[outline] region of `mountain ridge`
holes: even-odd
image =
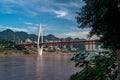
[[[33,34],[29,34],[25,32],[21,31],[17,31],[15,32],[10,29],[6,29],[6,30],[0,32],[0,39],[5,40],[18,42],[23,41],[23,42],[28,38],[33,41],[37,41],[37,35]],[[78,38],[74,38],[74,39],[70,37],[64,38],[60,38],[53,35],[54,34],[50,34],[46,36],[43,36],[45,42],[46,41],[59,41],[66,40],[64,41],[77,40],[81,40]]]

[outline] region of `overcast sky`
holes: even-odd
[[[43,27],[43,31],[44,35],[53,34],[60,37],[73,37],[73,38],[77,37],[82,38],[86,38],[86,36],[88,33],[90,29],[81,29],[77,28],[77,25],[79,24],[76,23],[75,16],[77,16],[76,12],[80,10],[79,9],[85,4],[81,1],[83,0],[0,0],[0,31],[7,29],[11,29],[15,31],[24,31],[30,34],[37,34],[38,32],[39,24],[41,23]]]

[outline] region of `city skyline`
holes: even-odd
[[[0,1],[0,29],[1,31],[7,29],[11,29],[15,31],[24,31],[30,34],[38,34],[38,29],[40,24],[42,24],[43,30],[43,34],[45,35],[52,34],[56,36],[63,37],[73,37],[73,38],[77,37],[82,38],[86,38],[86,36],[90,30],[90,28],[85,29],[81,29],[77,28],[77,25],[79,24],[76,23],[75,16],[77,16],[76,12],[80,10],[79,9],[85,4],[81,1],[83,0],[66,0],[63,1],[59,0],[43,0],[45,1],[39,0],[30,0],[32,1],[26,0],[3,0],[5,1]]]

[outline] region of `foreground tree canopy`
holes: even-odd
[[[109,48],[110,49],[109,52],[105,52],[94,56],[94,57],[90,59],[92,60],[88,60],[84,57],[80,58],[81,56],[81,54],[78,54],[73,57],[72,60],[73,61],[77,64],[75,65],[80,67],[83,66],[83,69],[79,72],[75,74],[73,74],[70,78],[70,80],[115,80],[117,76],[118,71],[117,73],[116,57],[115,57],[116,55],[114,51],[115,51],[118,49],[120,49],[120,0],[82,0],[86,3],[85,4],[79,12],[77,12],[77,18],[76,16],[77,23],[80,25],[77,27],[82,28],[91,27],[90,35],[88,36],[96,35],[100,37],[100,42],[103,43],[103,47],[105,48]]]
[[[93,29],[90,32],[90,36],[95,35],[96,35],[100,37],[100,40],[103,44],[105,48],[110,48],[114,50],[119,49],[120,47],[120,0],[84,0],[85,4],[79,12],[76,13],[78,14],[76,18],[79,25],[78,27],[81,28],[90,27]]]

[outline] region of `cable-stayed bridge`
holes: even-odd
[[[78,45],[84,44],[85,45],[92,45],[99,44],[98,40],[72,40],[70,41],[66,41],[52,42],[47,42],[39,43],[39,46],[65,46],[63,45],[67,46]],[[25,46],[31,47],[32,46],[36,47],[37,45],[37,43],[24,43],[22,44],[18,44],[18,45],[26,47]]]
[[[41,54],[42,54],[43,48],[45,46],[59,46],[57,47],[62,46],[78,46],[82,44],[85,45],[85,49],[88,50],[94,50],[96,45],[100,44],[99,43],[98,40],[76,40],[66,41],[62,41],[48,42],[43,42],[43,38],[42,29],[42,25],[40,24],[39,32],[38,35],[38,39],[37,43],[24,43],[18,44],[19,46],[28,47],[37,47],[38,49],[38,53]]]

